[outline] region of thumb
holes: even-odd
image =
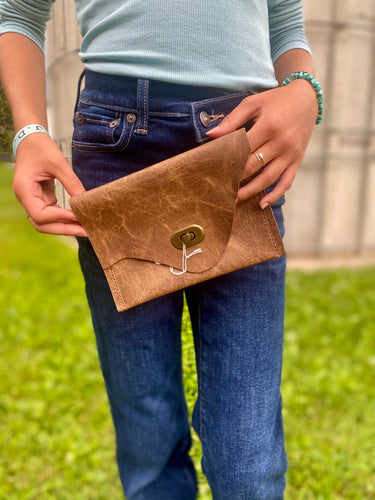
[[[74,196],[84,193],[85,189],[81,181],[73,171],[68,162],[65,159],[65,166],[60,170],[57,178],[70,196]]]

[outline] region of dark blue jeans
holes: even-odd
[[[203,454],[202,466],[215,500],[278,500],[283,498],[286,467],[281,409],[280,384],[282,360],[285,259],[280,258],[253,266],[203,283],[185,290],[194,336],[198,377],[198,395],[193,416],[193,425],[201,439]],[[89,241],[84,238],[79,241],[80,261],[84,274],[101,363],[116,431],[118,467],[127,500],[194,500],[197,488],[194,469],[188,454],[191,442],[188,416],[182,379],[180,331],[184,292],[176,292],[120,313],[116,311],[105,277]],[[87,189],[106,183],[196,146],[206,140],[206,131],[214,126],[244,98],[247,94],[228,94],[211,89],[203,89],[88,73],[76,109],[73,142],[73,167]],[[275,217],[283,233],[281,201],[274,206]]]

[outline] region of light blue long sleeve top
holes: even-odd
[[[220,88],[236,91],[261,90],[276,86],[273,64],[282,54],[291,49],[298,48],[310,51],[304,32],[301,0],[75,0],[78,21],[83,39],[80,56],[85,66],[92,71],[186,84]],[[43,50],[45,41],[45,29],[54,0],[0,0],[0,33],[15,32],[27,36]]]

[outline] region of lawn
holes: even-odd
[[[119,500],[123,498],[114,459],[114,436],[79,269],[74,247],[58,238],[37,234],[28,222],[22,209],[15,201],[11,189],[11,169],[3,164],[0,168],[0,360],[0,500]],[[287,303],[283,392],[286,439],[290,466],[286,499],[295,500],[375,499],[375,285],[375,267],[357,270],[329,270],[313,272],[287,271]],[[183,335],[183,352],[186,390],[190,411],[196,394],[193,346],[188,322],[185,316]],[[200,473],[200,500],[212,498]],[[198,440],[195,436],[192,455],[199,470],[200,453]]]

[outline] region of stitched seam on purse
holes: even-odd
[[[262,212],[262,213],[265,223],[267,231],[268,231],[270,238],[271,239],[275,250],[278,256],[280,256],[282,255],[279,249],[272,231],[271,231],[269,218],[264,209]],[[261,197],[260,194],[256,196],[259,202],[260,202]]]
[[[120,299],[120,306],[126,308],[126,305],[123,297],[118,283],[115,275],[112,268],[111,267],[110,271],[116,290],[117,294]]]

